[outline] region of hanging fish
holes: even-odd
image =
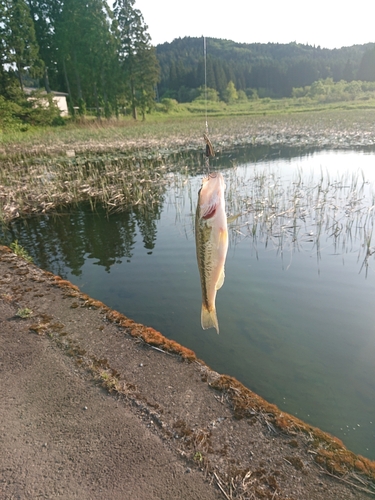
[[[196,247],[197,259],[201,282],[202,294],[201,324],[203,329],[215,327],[218,334],[219,328],[216,312],[215,302],[217,290],[220,289],[224,282],[224,268],[228,246],[228,241],[227,220],[226,216],[224,195],[225,187],[224,179],[221,173],[214,173],[203,179],[202,186],[198,194],[198,201],[196,213],[195,227]]]

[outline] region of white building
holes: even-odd
[[[64,117],[68,115],[68,111],[67,98],[68,94],[63,92],[51,91],[52,99],[55,104],[56,104],[60,111],[60,115]],[[31,88],[26,86],[24,89],[25,94],[30,96],[26,99],[36,100],[36,97],[30,95],[31,93],[40,89]],[[48,99],[41,97],[40,99],[42,105],[48,107]],[[41,96],[47,95],[47,91],[43,90],[39,92]]]

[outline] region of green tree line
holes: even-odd
[[[88,109],[99,117],[110,117],[126,110],[136,119],[139,113],[143,116],[154,107],[156,95],[168,102],[186,102],[206,98],[231,102],[249,98],[266,97],[276,98],[316,94],[320,91],[312,83],[330,79],[334,82],[375,82],[375,44],[356,45],[332,50],[294,43],[284,44],[242,44],[227,40],[207,38],[206,78],[208,91],[205,87],[205,62],[203,56],[203,39],[186,37],[153,47],[141,12],[135,6],[135,0],[116,0],[111,9],[105,0],[1,0],[0,5],[0,127],[16,117],[22,122],[41,123],[46,117],[46,110],[37,109],[25,98],[24,89],[30,86],[39,86],[48,92],[52,90],[66,92],[71,114],[85,115]],[[52,106],[48,119],[58,116]]]
[[[232,83],[237,91],[242,91],[250,98],[254,96],[278,98],[292,96],[293,88],[306,87],[317,81],[332,78],[334,82],[344,80],[348,82],[356,80],[375,81],[375,44],[356,45],[332,50],[313,46],[294,43],[284,44],[269,43],[265,44],[256,43],[250,44],[237,43],[227,40],[207,38],[206,85],[212,89],[216,90],[220,99],[227,100],[228,84]],[[158,45],[156,49],[161,71],[161,80],[159,86],[160,95],[176,99],[180,102],[187,102],[197,98],[200,86],[204,85],[205,75],[202,38],[178,38],[172,42]]]
[[[116,0],[111,10],[105,0],[3,0],[0,4],[0,110],[6,108],[5,103],[21,106],[20,115],[27,113],[24,94],[24,87],[39,83],[49,92],[53,90],[67,92],[71,113],[84,114],[87,108],[93,108],[98,116],[109,117],[127,107],[136,119],[138,110],[144,116],[154,101],[156,84],[159,78],[159,68],[155,49],[151,44],[147,26],[140,11],[134,7],[135,0]]]

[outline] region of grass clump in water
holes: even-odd
[[[93,210],[98,202],[106,207],[108,212],[120,210],[129,205],[152,206],[160,201],[168,181],[163,175],[167,168],[164,159],[160,157],[155,159],[150,154],[148,158],[111,155],[101,155],[81,156],[70,158],[22,160],[15,165],[13,161],[3,163],[0,167],[0,202],[2,206],[1,213],[3,222],[7,223],[16,218],[42,214],[53,211],[60,207],[77,204],[83,201],[89,201]]]

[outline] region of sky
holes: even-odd
[[[242,0],[182,0],[135,0],[135,7],[141,11],[154,45],[172,41],[176,38],[188,36],[195,37],[209,37],[226,39],[242,43],[285,43],[294,42],[319,46],[330,49],[371,42],[375,42],[374,11],[371,0],[357,0],[353,3],[340,0],[312,0],[303,2],[299,0],[262,0],[258,1]]]

